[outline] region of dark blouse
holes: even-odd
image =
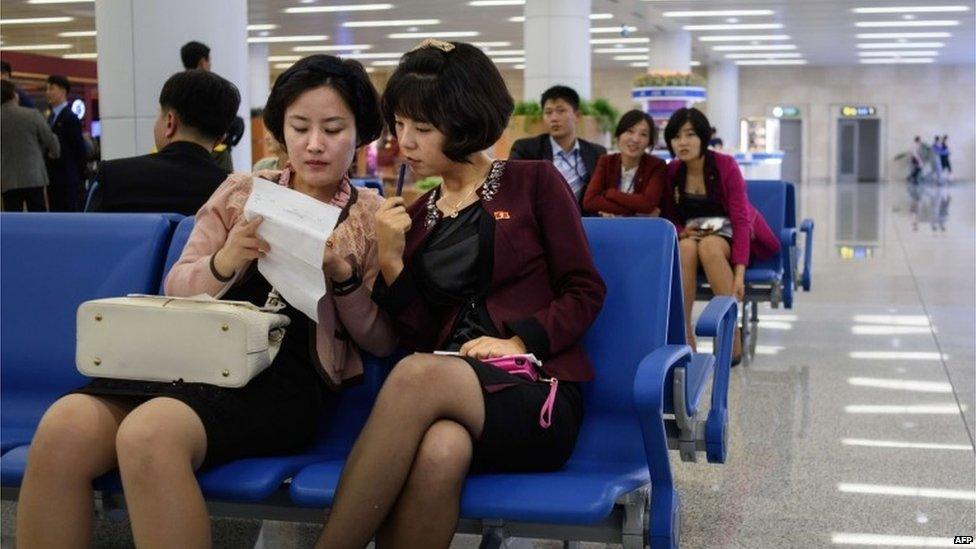
[[[460,211],[456,217],[444,216],[435,227],[420,255],[418,272],[423,294],[433,303],[440,306],[460,306],[449,336],[442,350],[457,351],[467,341],[483,336],[500,337],[494,327],[485,305],[485,296],[489,286],[493,263],[494,221],[478,201]]]

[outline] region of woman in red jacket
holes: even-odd
[[[681,258],[687,341],[694,348],[695,341],[691,327],[691,313],[696,291],[698,268],[702,268],[715,295],[734,295],[740,302],[745,296],[745,271],[751,255],[761,260],[779,251],[779,242],[761,215],[748,201],[744,179],[734,157],[707,149],[712,128],[704,114],[693,108],[681,108],[672,115],[665,129],[665,141],[674,159],[667,167],[670,190],[662,202],[662,216],[674,222],[679,234],[679,250]],[[733,359],[736,363],[741,356],[741,344],[737,329],[733,345]]]
[[[594,266],[574,197],[556,168],[549,161],[493,161],[484,151],[500,137],[515,105],[497,68],[481,50],[468,44],[429,40],[405,55],[387,84],[382,100],[385,116],[415,177],[442,176],[444,182],[405,210],[400,197],[389,198],[377,214],[376,227],[381,275],[372,297],[389,314],[404,346],[416,353],[398,362],[383,386],[369,418],[346,463],[319,546],[333,548],[364,547],[375,534],[378,546],[448,547],[456,529],[461,489],[469,468],[481,471],[546,471],[560,468],[572,453],[584,412],[580,384],[593,378],[594,371],[579,342],[602,308],[606,288]],[[528,381],[487,363],[487,359],[531,352],[542,361],[543,382]],[[434,351],[455,352],[456,356],[434,355]]]
[[[605,217],[642,215],[647,216],[660,216],[660,201],[666,187],[666,162],[647,153],[646,149],[656,141],[656,130],[652,118],[644,112],[635,109],[623,114],[614,132],[619,153],[607,154],[600,157],[584,196],[583,204],[585,212],[593,212]]]

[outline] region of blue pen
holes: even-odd
[[[406,163],[400,165],[399,171],[398,178],[395,191],[395,196],[400,197],[402,194],[402,189],[403,187],[406,168]]]

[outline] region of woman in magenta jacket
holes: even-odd
[[[669,190],[662,201],[662,216],[674,223],[678,232],[684,294],[686,333],[689,344],[694,348],[695,341],[691,327],[691,313],[696,291],[698,268],[702,268],[715,295],[733,295],[741,302],[745,291],[745,270],[752,256],[763,260],[779,251],[779,241],[762,216],[748,201],[744,179],[734,157],[706,149],[712,127],[704,114],[693,108],[681,108],[672,115],[665,129],[665,141],[674,160],[668,165]],[[733,360],[737,362],[742,352],[737,331],[733,349]],[[716,220],[703,226],[705,219]]]

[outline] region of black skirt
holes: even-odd
[[[169,383],[99,378],[72,392],[110,398],[125,405],[136,406],[154,398],[167,397],[177,399],[191,408],[201,420],[206,431],[207,445],[204,468],[240,458],[300,453],[314,441],[323,412],[324,401],[330,393],[313,365],[310,353],[314,352],[314,322],[289,305],[280,312],[291,319],[280,351],[270,366],[241,388],[227,388],[201,383],[186,383],[181,380]],[[229,291],[222,299],[244,300],[263,306],[271,285],[254,269],[244,276],[244,280]]]
[[[579,384],[572,382],[559,382],[549,428],[540,427],[540,412],[550,392],[550,384],[542,382],[534,382],[508,373],[496,367],[465,356],[465,361],[472,367],[481,384],[485,407],[485,422],[480,439],[475,442],[472,472],[528,472],[557,470],[562,467],[572,454],[583,417],[583,403]]]

